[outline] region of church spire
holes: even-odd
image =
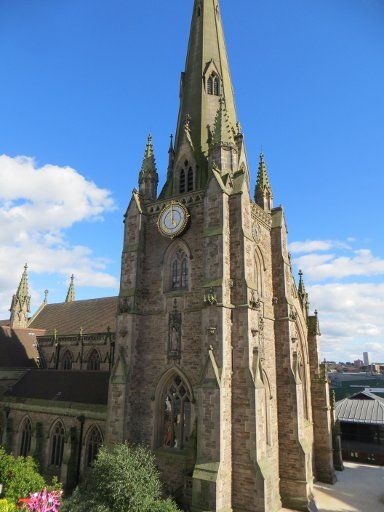
[[[141,169],[139,176],[139,189],[140,193],[144,199],[151,201],[155,201],[157,197],[158,175],[157,173],[153,145],[152,137],[149,133],[147,140],[143,161]]]
[[[26,328],[28,325],[28,314],[30,311],[30,300],[28,280],[28,266],[29,265],[25,264],[23,273],[16,293],[13,297],[11,306],[10,310],[11,314],[10,320],[10,324],[12,328]]]
[[[260,155],[260,159],[258,171],[257,182],[255,190],[255,201],[259,206],[265,210],[271,212],[273,205],[273,200],[272,189],[270,184],[266,165],[263,152]]]
[[[235,128],[237,120],[233,91],[218,0],[195,0],[192,19],[188,50],[184,72],[182,74],[180,96],[180,107],[174,148],[175,152],[175,161],[181,156],[183,140],[185,140],[185,120],[189,118],[189,132],[191,141],[200,175],[197,178],[198,187],[204,185],[207,175],[208,163],[209,133],[213,131],[220,98],[224,97],[229,126]]]
[[[70,283],[66,298],[65,302],[68,303],[74,302],[75,300],[75,296],[74,279],[74,275],[72,274],[70,281]]]

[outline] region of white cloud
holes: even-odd
[[[321,340],[321,350],[322,356],[332,360],[353,360],[362,357],[362,352],[368,350],[376,361],[384,360],[384,284],[382,276],[384,276],[384,259],[374,255],[368,248],[352,249],[347,243],[317,240],[315,241],[298,242],[291,244],[290,249],[298,255],[293,260],[295,265],[303,270],[313,309],[317,308],[320,313],[321,328],[323,333]],[[357,239],[349,237],[346,241],[357,244]],[[350,282],[357,277],[363,282]]]
[[[329,278],[338,279],[354,276],[367,276],[384,275],[384,259],[379,257],[373,256],[369,249],[354,250],[350,255],[342,256],[335,254],[319,254],[313,253],[300,256],[294,259],[295,264],[302,269],[310,280],[324,280]]]
[[[31,271],[36,273],[57,274],[65,276],[75,272],[78,286],[117,287],[116,278],[106,272],[107,260],[93,256],[91,248],[81,246],[71,246],[67,239],[65,230],[79,222],[101,220],[104,213],[114,209],[114,202],[108,190],[99,188],[96,184],[88,180],[73,168],[50,165],[38,166],[32,157],[11,157],[0,154],[0,316],[6,315],[10,299],[19,279],[23,264],[28,260]]]
[[[308,253],[316,251],[328,251],[335,248],[344,248],[348,249],[349,247],[347,243],[331,240],[308,240],[304,241],[292,242],[289,246],[290,252],[295,253]],[[348,239],[348,241],[352,241],[355,239]]]

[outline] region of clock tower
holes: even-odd
[[[181,79],[180,106],[175,141],[171,140],[167,178],[159,197],[157,193],[158,180],[151,138],[147,143],[138,189],[134,190],[126,213],[116,337],[116,358],[110,381],[107,434],[107,442],[145,443],[154,451],[167,490],[185,510],[196,512],[277,512],[283,505],[296,510],[316,510],[312,495],[313,477],[333,482],[330,407],[326,381],[319,368],[317,350],[318,320],[302,304],[294,279],[287,247],[287,232],[283,208],[273,208],[271,188],[264,156],[261,155],[255,196],[250,191],[250,173],[243,132],[238,122],[218,0],[195,0],[186,65]]]

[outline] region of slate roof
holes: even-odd
[[[32,321],[29,327],[36,329],[44,329],[46,335],[54,334],[55,328],[58,335],[64,335],[79,334],[81,327],[84,333],[102,333],[107,332],[108,326],[112,332],[115,332],[118,297],[110,297],[96,299],[75,301],[67,303],[51,304],[47,304],[36,317]]]
[[[366,391],[362,391],[340,401],[336,402],[336,413],[337,419],[344,422],[372,424],[384,425],[384,399],[372,393]]]
[[[109,373],[99,371],[51,370],[33,369],[28,371],[11,389],[4,394],[3,400],[5,401],[9,398],[24,399],[32,399],[47,400],[53,402],[73,402],[77,403],[107,405],[108,391]]]
[[[36,343],[36,336],[44,333],[43,331],[32,329],[12,329],[8,326],[0,325],[0,367],[7,368],[13,367],[16,368],[32,368],[37,366],[38,354]]]

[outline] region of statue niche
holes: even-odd
[[[181,355],[181,314],[178,310],[177,301],[175,298],[174,302],[173,309],[169,316],[169,330],[168,353],[168,357],[172,359],[180,359]]]

